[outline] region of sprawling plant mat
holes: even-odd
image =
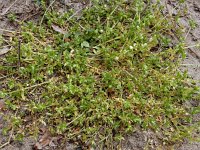
[[[158,131],[162,134],[163,141],[174,141],[179,140],[191,134],[189,123],[192,115],[195,109],[184,106],[185,101],[191,100],[198,92],[198,89],[193,81],[188,77],[186,72],[180,72],[179,65],[181,61],[181,57],[185,57],[185,48],[184,42],[177,42],[173,45],[170,37],[175,35],[178,37],[181,29],[176,26],[176,17],[164,16],[160,7],[156,4],[145,3],[140,0],[128,3],[121,0],[112,0],[108,2],[94,2],[92,7],[83,9],[81,16],[77,17],[75,12],[68,12],[65,14],[60,14],[56,11],[49,8],[45,8],[44,18],[39,25],[31,22],[22,24],[20,32],[16,32],[14,36],[9,40],[9,44],[14,48],[0,61],[1,65],[0,68],[1,74],[5,77],[1,84],[0,97],[5,100],[4,117],[6,125],[3,131],[5,134],[12,130],[15,138],[19,140],[25,135],[30,134],[37,135],[41,128],[46,128],[54,135],[60,134],[66,137],[68,140],[77,138],[86,143],[93,144],[97,144],[112,139],[117,140],[121,140],[124,135],[139,129]]]

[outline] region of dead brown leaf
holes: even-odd
[[[5,102],[4,101],[0,101],[0,111],[4,109],[5,107]]]
[[[34,149],[37,150],[43,149],[45,147],[49,145],[52,140],[51,141],[52,138],[48,132],[46,132],[41,138],[39,141],[40,142],[38,142],[34,145]]]
[[[69,42],[72,41],[68,38],[65,38],[64,40],[65,42]]]
[[[34,150],[41,150],[43,147],[42,146],[38,141],[34,146]]]
[[[0,55],[3,55],[9,52],[11,48],[10,48],[7,46],[6,46],[1,49],[0,50]]]
[[[57,33],[58,32],[62,34],[66,34],[68,32],[64,30],[58,26],[54,24],[52,24],[53,31],[54,29]]]
[[[13,37],[14,35],[14,31],[6,31],[8,30],[4,31],[2,35],[5,37]]]

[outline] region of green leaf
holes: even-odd
[[[85,41],[81,43],[81,48],[85,48],[83,47],[88,48],[90,47],[90,46],[88,42],[86,41]]]

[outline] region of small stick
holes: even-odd
[[[78,116],[66,125],[67,126],[68,126],[72,123],[78,119],[82,116],[83,116],[85,112],[84,112]]]
[[[43,85],[46,84],[50,83],[52,81],[47,81],[45,82],[33,85],[29,87],[24,88],[24,92],[26,90],[30,90],[30,89],[38,87]],[[12,94],[12,93],[20,91],[21,90],[14,90],[16,91],[12,91],[8,94]]]
[[[10,144],[12,136],[13,136],[13,128],[12,128],[8,141],[0,146],[0,150],[1,149],[6,146]]]
[[[7,142],[1,145],[0,144],[0,149],[1,149],[6,146],[10,144],[11,142],[12,136],[13,138],[14,128],[12,126],[11,130],[10,135]],[[17,115],[18,111],[18,109],[15,113],[15,117]]]
[[[8,77],[10,75],[4,76],[3,74],[3,77],[0,77],[0,81]]]
[[[0,14],[1,16],[2,14],[2,16],[6,14],[10,9],[18,0],[15,0],[5,11]]]
[[[0,28],[0,31],[10,32],[11,33],[15,33],[17,31],[13,31],[5,29]]]
[[[83,11],[83,8],[80,8],[80,9],[76,11],[73,15],[72,15],[66,20],[68,21],[78,14],[82,9]]]
[[[184,39],[185,40],[186,40],[191,30],[191,27],[190,27]]]
[[[28,16],[22,20],[22,22],[26,21],[31,18],[35,16],[41,12],[39,11],[35,13]]]
[[[143,16],[146,10],[147,10],[151,3],[152,2],[148,1],[145,7],[140,14],[142,15],[140,16]]]
[[[52,81],[47,81],[45,82],[33,85],[29,87],[24,88],[24,90],[28,90],[36,87],[42,86],[42,85],[50,83]]]
[[[194,64],[181,64],[181,66],[189,66],[200,67],[200,65]]]
[[[188,52],[195,58],[199,60],[197,61],[200,62],[200,57],[195,51],[190,48],[187,48]]]
[[[18,45],[18,67],[21,67],[21,40],[19,38]]]
[[[55,0],[53,0],[50,4],[45,11],[43,16],[42,17],[41,21],[40,22],[40,26],[41,26],[43,21],[46,14],[49,10],[52,5],[54,4]]]

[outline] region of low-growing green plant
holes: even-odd
[[[14,22],[16,19],[16,15],[12,13],[10,14],[8,14],[8,19],[12,22]]]
[[[185,54],[184,49],[184,43],[179,43],[170,47],[171,40],[169,36],[172,30],[176,31],[173,18],[169,18],[161,13],[160,8],[157,4],[147,4],[139,0],[129,3],[119,0],[103,2],[94,2],[92,7],[84,9],[80,18],[75,17],[72,12],[61,14],[53,10],[46,11],[42,25],[40,26],[31,22],[24,23],[21,28],[21,32],[16,34],[13,38],[10,43],[14,48],[6,57],[1,60],[1,74],[7,77],[3,82],[0,94],[1,98],[5,99],[6,106],[10,113],[5,118],[7,125],[5,133],[13,128],[16,138],[22,139],[23,135],[30,134],[36,135],[41,127],[46,127],[53,134],[62,134],[68,139],[73,139],[78,136],[83,142],[91,144],[97,144],[108,139],[107,137],[111,136],[119,140],[126,134],[135,131],[140,127],[146,130],[150,129],[161,132],[164,140],[168,141],[179,140],[186,137],[187,129],[186,122],[190,122],[190,118],[194,111],[184,106],[184,102],[190,100],[199,90],[188,76],[186,72],[180,72],[178,68],[180,61],[180,54]],[[19,52],[19,39],[21,44]]]

